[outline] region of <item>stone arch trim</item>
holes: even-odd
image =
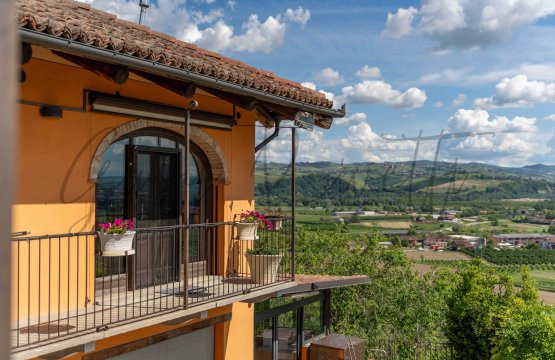
[[[134,131],[145,128],[150,128],[154,127],[168,130],[182,136],[184,129],[183,124],[163,122],[152,120],[141,119],[123,124],[111,130],[102,140],[98,146],[94,155],[91,161],[89,176],[89,181],[94,182],[98,182],[98,173],[100,169],[101,161],[102,157],[112,143],[118,139]],[[211,168],[214,184],[230,184],[231,182],[227,165],[223,151],[212,137],[200,128],[190,126],[190,140],[198,146],[205,154],[208,159]]]

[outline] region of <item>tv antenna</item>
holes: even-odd
[[[143,24],[146,16],[146,12],[150,5],[150,0],[139,0],[140,11],[139,24]]]

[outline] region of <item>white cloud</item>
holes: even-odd
[[[549,115],[545,117],[544,116],[544,120],[551,121],[555,121],[555,114],[550,114],[552,115]]]
[[[344,87],[340,96],[336,100],[341,103],[360,104],[375,104],[379,103],[389,105],[398,108],[417,108],[422,106],[428,98],[424,90],[416,88],[410,88],[403,92],[393,89],[391,85],[381,80],[365,80],[353,86]]]
[[[411,141],[391,141],[384,138],[396,139],[391,135],[383,137],[375,133],[370,125],[366,122],[362,122],[349,128],[347,137],[340,140],[339,144],[351,161],[354,159],[361,161],[381,162],[388,161],[407,161],[413,159],[416,143]],[[418,159],[432,159],[435,144],[428,142],[420,144]]]
[[[333,123],[336,125],[340,126],[345,125],[351,125],[366,121],[367,118],[365,113],[355,113],[355,114],[342,118],[338,118],[334,119]]]
[[[290,8],[287,9],[284,14],[284,18],[288,21],[292,23],[298,23],[302,25],[303,27],[309,21],[311,14],[310,16],[310,12],[308,9],[304,9],[300,6],[295,10],[294,10]]]
[[[388,13],[384,31],[383,30],[383,35],[397,39],[403,36],[409,35],[412,31],[412,23],[415,16],[419,11],[413,7],[407,8],[409,9],[399,8],[396,14]]]
[[[312,90],[316,90],[316,84],[312,82],[302,82],[301,85]]]
[[[462,105],[465,101],[466,99],[466,95],[463,93],[459,93],[455,98],[452,103],[453,106],[458,106]]]
[[[369,67],[368,65],[364,65],[364,67],[359,70],[355,73],[356,77],[362,80],[379,78],[381,77],[381,73],[379,68],[377,67]]]
[[[471,136],[461,140],[453,140],[456,144],[452,149],[452,153],[470,160],[480,160],[505,165],[521,165],[534,156],[549,154],[550,149],[547,144],[551,135],[540,133],[536,125],[536,119],[517,116],[512,119],[502,116],[490,117],[487,111],[479,109],[460,109],[448,120],[449,132],[468,131],[477,133],[482,132],[492,132],[496,135],[483,135]]]
[[[389,14],[384,29],[384,34],[397,38],[410,34],[412,30],[411,24],[416,22],[415,29],[429,35],[438,42],[439,49],[443,51],[454,48],[470,49],[504,41],[510,38],[514,29],[527,24],[531,24],[541,18],[555,14],[555,2],[551,0],[444,0],[423,0],[420,9],[411,8],[407,9],[399,8],[396,14]]]
[[[487,109],[502,108],[515,108],[529,106],[538,103],[555,103],[555,82],[534,81],[530,81],[526,75],[521,74],[511,78],[505,78],[498,83],[495,87],[495,94],[490,97],[476,99],[474,103],[476,107]]]
[[[297,23],[303,26],[310,20],[310,10],[300,7],[295,10],[289,8],[282,14],[275,16],[269,16],[262,22],[256,14],[252,14],[249,18],[242,26],[242,34],[237,34],[234,28],[220,19],[213,25],[201,30],[199,27],[200,22],[195,22],[184,27],[178,37],[186,41],[191,42],[208,49],[221,52],[225,51],[256,52],[269,53],[283,44],[286,31],[289,25],[293,23]],[[227,4],[231,7],[235,6],[235,2]]]
[[[323,86],[334,86],[340,84],[344,82],[344,78],[337,71],[329,67],[319,71],[315,74],[315,78],[316,82]]]
[[[298,131],[297,161],[302,162],[311,161],[309,162],[320,161],[333,161],[340,162],[342,155],[337,149],[339,148],[336,141],[326,138],[329,132],[315,128],[313,132],[305,131]],[[257,155],[257,161],[262,161],[265,159],[270,162],[290,163],[291,159],[291,131],[282,131],[276,139],[271,142],[261,151]],[[258,143],[271,134],[271,129],[265,129],[257,128],[256,134]]]
[[[494,69],[483,73],[480,68],[474,68],[468,67],[455,69],[451,68],[447,68],[437,72],[425,74],[418,79],[417,84],[434,84],[464,86],[471,86],[487,84],[498,81],[503,78],[508,77],[512,77],[521,74],[527,75],[529,79],[549,81],[555,81],[555,63],[547,63],[535,64],[525,63],[515,67],[503,69]]]
[[[268,53],[283,44],[286,30],[290,24],[297,23],[304,26],[310,19],[310,11],[301,7],[294,9],[287,8],[284,13],[268,17],[262,22],[256,14],[252,14],[242,26],[240,34],[236,32],[234,28],[226,23],[223,18],[225,12],[221,7],[207,11],[194,10],[186,0],[160,0],[151,4],[147,12],[145,24],[155,30],[174,35],[180,39],[214,51],[236,51]],[[133,0],[85,0],[92,6],[117,15],[123,19],[131,21],[138,21],[139,11],[138,2]],[[196,2],[214,5],[216,0],[196,0]],[[229,0],[226,5],[233,10],[237,1]]]
[[[235,10],[235,8],[237,4],[238,3],[234,0],[228,0],[227,3],[228,7],[232,10]]]
[[[287,26],[277,18],[270,16],[262,23],[256,14],[252,14],[243,26],[243,34],[236,35],[234,29],[222,20],[217,21],[215,25],[202,30],[196,25],[190,25],[184,28],[180,37],[185,41],[191,42],[208,49],[215,51],[222,51],[231,50],[235,51],[258,52],[268,53],[282,44]]]
[[[437,101],[433,103],[433,105],[435,108],[439,108],[443,107],[444,103],[443,105],[443,102],[439,101]]]
[[[319,90],[319,92],[325,95],[326,99],[331,100],[329,101],[334,101],[335,99],[335,94],[331,92],[328,92],[323,90]]]

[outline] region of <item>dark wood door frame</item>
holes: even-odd
[[[174,240],[162,241],[160,236],[160,249],[155,248],[155,244],[150,244],[151,238],[141,238],[150,235],[145,234],[136,236],[136,254],[127,257],[127,269],[128,289],[133,290],[139,287],[151,285],[156,279],[158,270],[152,266],[149,270],[149,264],[155,264],[157,259],[156,252],[169,251],[168,257],[159,257],[167,262],[166,276],[168,280],[175,280],[179,275],[181,243],[181,230],[175,230],[175,234],[166,234]],[[137,218],[137,210],[138,186],[137,181],[139,160],[139,154],[168,155],[173,156],[175,161],[176,196],[175,225],[180,224],[181,202],[182,187],[180,179],[181,173],[182,154],[180,149],[151,147],[146,146],[128,145],[127,150],[127,175],[126,187],[127,205],[127,216],[133,219],[138,226],[141,220]],[[157,157],[156,164],[150,163],[152,182],[153,188],[157,189],[159,185],[157,175],[160,157]],[[160,215],[160,209],[156,209],[155,205],[150,203],[151,211],[155,221]],[[146,260],[146,269],[138,269]],[[152,194],[151,200],[155,200],[156,194]],[[143,249],[147,254],[139,254]],[[167,246],[176,247],[173,251]],[[141,256],[140,262],[138,256]]]

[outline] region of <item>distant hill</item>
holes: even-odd
[[[493,201],[525,198],[538,199],[555,199],[555,166],[539,164],[521,167],[505,167],[476,163],[465,163],[435,162],[422,160],[415,163],[411,162],[338,164],[330,162],[298,163],[296,167],[297,181],[297,196],[300,204],[308,206],[362,206],[389,203],[401,204],[410,201],[430,202],[447,201]],[[290,192],[290,165],[278,163],[260,163],[256,163],[256,194],[258,201],[268,205],[284,205],[289,202]]]

